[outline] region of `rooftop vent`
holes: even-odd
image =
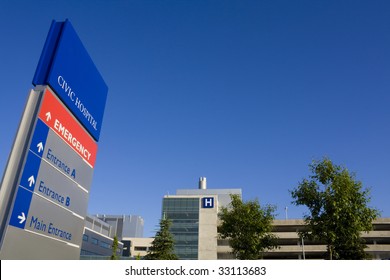
[[[206,177],[200,177],[199,180],[199,189],[205,189],[207,188]]]

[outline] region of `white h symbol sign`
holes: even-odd
[[[203,208],[213,208],[214,206],[214,199],[213,197],[209,197],[207,198],[203,198]]]

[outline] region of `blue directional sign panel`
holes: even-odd
[[[24,229],[26,218],[28,215],[33,193],[23,188],[19,188],[17,194],[15,202],[13,211],[11,215],[10,223],[9,224],[15,227],[19,228]]]
[[[42,120],[38,119],[36,125],[33,137],[32,136],[32,141],[30,145],[30,150],[35,152],[38,156],[42,157],[44,149],[46,145],[46,141],[49,130],[49,128]]]
[[[53,22],[46,41],[33,81],[33,85],[50,85],[59,97],[94,138],[98,141],[99,139],[108,89],[106,84],[89,55],[71,24],[67,19],[65,22]]]
[[[33,152],[29,151],[25,165],[22,175],[21,179],[20,184],[21,185],[27,188],[33,192],[36,184],[36,180],[41,162],[41,158],[35,154]]]

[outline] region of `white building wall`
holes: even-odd
[[[218,204],[218,196],[202,196],[200,200],[199,221],[199,233],[198,256],[199,260],[217,260],[217,240]],[[214,197],[214,208],[202,208],[202,197],[208,197],[206,198]]]

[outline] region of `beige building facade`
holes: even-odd
[[[326,252],[326,245],[320,242],[315,242],[299,238],[298,232],[304,230],[305,227],[303,219],[290,219],[288,220],[275,220],[273,224],[273,233],[279,238],[278,240],[279,248],[271,251],[264,252],[263,259],[323,259]],[[369,232],[363,232],[362,235],[366,243],[367,247],[365,251],[371,255],[372,259],[390,259],[390,218],[378,218],[373,223],[373,230]],[[228,240],[218,240],[218,259],[234,259]]]
[[[279,237],[279,249],[264,253],[264,259],[323,259],[326,251],[326,245],[320,242],[315,242],[307,240],[301,240],[297,233],[305,228],[304,221],[300,219],[298,220],[275,220],[273,232]],[[367,233],[363,231],[362,236],[366,243],[367,247],[365,251],[370,254],[373,259],[390,259],[390,218],[378,218],[373,223],[373,230]]]
[[[146,238],[128,237],[124,237],[122,240],[123,244],[125,244],[125,246],[124,251],[128,252],[128,256],[126,257],[135,258],[144,258],[152,245],[154,238]]]

